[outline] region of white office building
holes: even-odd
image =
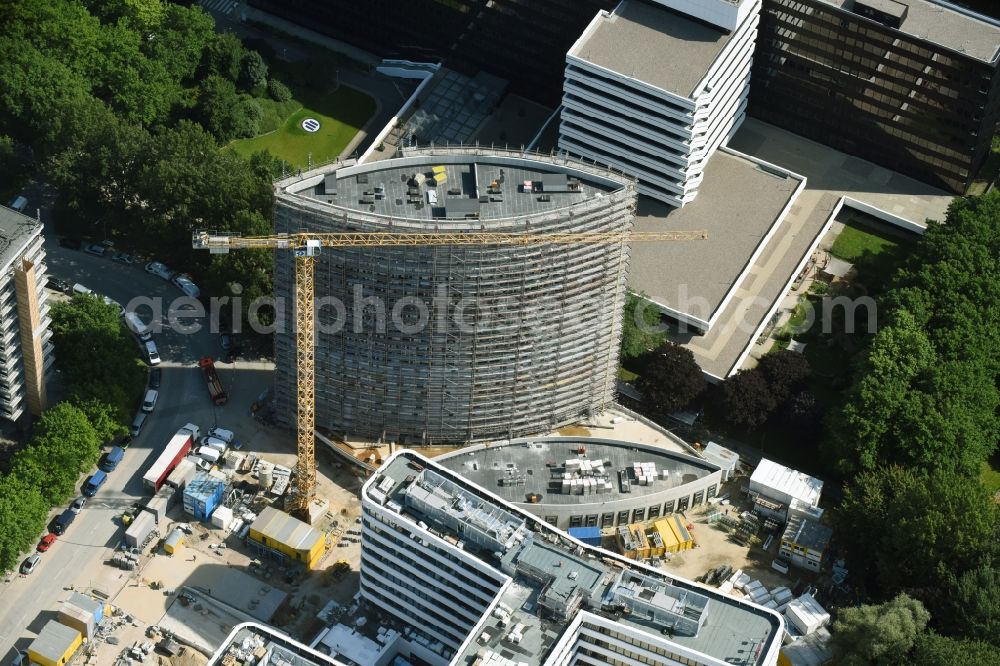
[[[749,92],[750,73],[762,0],[624,0],[613,12],[600,12],[567,54],[559,146],[570,154],[611,166],[638,178],[639,192],[679,207],[695,199],[708,158],[737,130],[745,117]]]
[[[776,663],[784,629],[782,617],[775,612],[671,576],[661,571],[580,543],[558,529],[416,453],[403,450],[390,457],[363,487],[361,597],[379,618],[378,631],[393,631],[396,655],[438,666],[592,666],[646,664],[713,666],[770,666]]]
[[[6,207],[0,206],[0,418],[15,422],[27,413],[38,416],[46,409],[46,377],[54,361],[49,312],[45,289],[46,273],[41,222]]]

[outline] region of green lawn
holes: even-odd
[[[307,168],[310,153],[313,165],[337,158],[375,111],[375,101],[360,91],[343,86],[331,93],[321,93],[311,90],[295,90],[295,97],[291,102],[265,104],[264,128],[280,125],[275,130],[250,139],[243,139],[232,142],[228,147],[244,156],[266,149],[273,155],[298,168]],[[315,118],[322,125],[316,133],[306,132],[300,124],[304,118]]]
[[[854,263],[864,259],[868,254],[876,256],[899,245],[897,241],[853,225],[848,224],[837,237],[831,250],[832,255],[849,262]]]
[[[992,456],[989,460],[983,463],[980,478],[985,487],[993,494],[1000,490],[1000,452]]]

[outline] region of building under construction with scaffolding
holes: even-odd
[[[341,436],[412,444],[457,443],[540,433],[603,410],[614,398],[629,253],[627,243],[546,245],[376,246],[326,250],[315,265],[316,320],[315,379],[316,427]],[[477,148],[419,148],[405,151],[399,158],[365,164],[333,164],[278,183],[274,220],[277,232],[523,232],[536,234],[578,232],[620,232],[632,230],[636,195],[634,181],[607,168],[540,154]],[[290,306],[278,309],[276,398],[278,411],[292,425],[296,410],[294,314]],[[275,289],[279,302],[294,303],[294,261],[290,253],[277,253]]]

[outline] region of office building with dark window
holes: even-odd
[[[764,0],[752,79],[750,114],[788,130],[955,193],[965,191],[987,155],[1000,111],[1000,79],[997,75],[1000,22],[934,0]]]

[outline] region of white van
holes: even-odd
[[[27,206],[28,201],[27,201],[26,197],[19,195],[12,201],[9,207],[14,210],[20,213],[23,213]]]
[[[227,443],[220,439],[210,436],[206,436],[201,439],[202,446],[209,447],[217,450],[221,453],[224,453],[227,448]]]
[[[145,394],[142,404],[142,412],[152,412],[157,401],[158,395],[158,391],[150,389]]]
[[[235,436],[234,432],[220,427],[214,427],[208,431],[207,435],[222,440],[227,444],[231,444]]]
[[[196,455],[207,462],[214,464],[217,463],[221,456],[221,452],[214,448],[206,446],[202,446],[197,451]]]
[[[151,339],[151,328],[143,322],[136,312],[126,312],[124,315],[124,320],[127,328],[142,341],[147,341]]]
[[[155,343],[151,340],[145,342],[144,347],[149,360],[150,365],[157,365],[161,362]]]
[[[93,291],[85,286],[79,283],[75,283],[72,288],[73,295],[80,294],[88,295],[93,294]]]

